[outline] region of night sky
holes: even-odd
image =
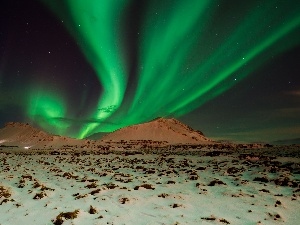
[[[235,1],[191,0],[51,0],[9,0],[0,2],[0,126],[9,121],[28,122],[51,133],[79,138],[84,138],[98,132],[110,132],[125,126],[149,121],[158,117],[176,118],[214,139],[253,142],[271,142],[276,140],[300,138],[300,2],[296,0]]]

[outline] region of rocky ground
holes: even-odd
[[[34,151],[2,149],[0,153],[0,225],[17,224],[169,224],[288,224],[294,225],[300,221],[300,152],[298,147],[274,147],[263,149],[217,150],[209,149],[159,152],[143,151]]]

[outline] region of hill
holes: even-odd
[[[147,140],[163,142],[167,142],[170,144],[192,144],[213,143],[213,141],[204,136],[204,134],[200,131],[195,130],[173,118],[171,119],[159,118],[152,121],[146,123],[134,125],[123,128],[104,136],[101,140],[108,141],[118,141]]]
[[[39,129],[35,128],[28,124],[16,122],[8,122],[4,128],[0,129],[0,144],[5,145],[14,145],[27,148],[32,148],[30,147],[38,148],[50,146],[54,146],[71,145],[81,144],[82,140],[78,140],[66,137],[56,135],[52,135],[43,131]]]

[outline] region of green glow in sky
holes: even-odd
[[[118,21],[125,4],[125,1],[100,1],[96,0],[90,1],[88,5],[86,0],[77,0],[75,4],[73,0],[69,0],[67,4],[68,4],[73,20],[73,24],[77,34],[77,39],[79,40],[81,49],[86,56],[88,60],[93,66],[104,89],[100,100],[97,105],[97,110],[90,116],[94,119],[103,120],[110,116],[120,105],[123,99],[126,86],[126,75],[124,69],[125,66],[120,51],[118,38],[121,34],[118,33],[119,27]],[[84,137],[96,128],[97,125],[93,124],[89,124],[88,126],[84,126],[80,134],[80,137]],[[111,107],[112,105],[114,109],[108,112],[100,109]]]
[[[103,88],[102,92],[94,106],[94,109],[86,119],[95,121],[83,124],[80,130],[75,136],[79,138],[83,138],[96,132],[105,131],[112,131],[123,126],[147,121],[160,116],[181,116],[197,108],[230,88],[235,84],[271,58],[300,42],[290,34],[300,27],[300,11],[288,1],[262,1],[258,4],[250,4],[245,11],[241,2],[239,15],[232,14],[230,19],[221,17],[226,14],[219,8],[221,1],[202,0],[174,1],[148,1],[141,22],[138,43],[138,64],[137,85],[132,98],[124,102],[125,93],[130,76],[123,44],[124,35],[122,16],[126,11],[132,1],[118,0],[67,0],[63,1],[44,1],[64,24],[79,45],[87,60],[93,67]],[[58,118],[67,118],[66,112],[67,104],[61,100],[63,96],[57,96],[51,92],[41,92],[41,95],[32,95],[30,108],[28,112],[29,116],[43,127],[51,127],[60,134],[67,134],[67,124],[58,122]],[[120,111],[122,105],[127,105],[126,110]]]
[[[33,121],[37,122],[40,126],[46,130],[51,130],[53,133],[61,135],[65,134],[68,124],[60,120],[66,116],[65,104],[62,100],[61,95],[57,95],[52,92],[43,90],[43,91],[37,89],[39,88],[34,88],[30,95],[30,104],[28,105],[27,114]]]
[[[105,1],[91,0],[87,1],[83,0],[68,0],[63,3],[60,1],[45,1],[64,22],[71,33],[74,34],[76,40],[87,59],[93,67],[102,85],[103,89],[99,102],[95,105],[95,110],[89,117],[101,121],[107,118],[119,107],[122,102],[126,86],[127,80],[125,72],[125,67],[120,50],[120,44],[118,38],[121,34],[118,33],[120,29],[118,21],[120,20],[121,13],[125,5],[126,1]],[[91,134],[98,124],[91,123],[83,126],[78,135],[79,138],[82,138],[89,134]],[[106,109],[108,108],[112,109],[109,111],[100,109]],[[65,6],[64,11],[62,8],[63,4]]]

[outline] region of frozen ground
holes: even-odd
[[[282,154],[283,150],[276,152],[241,152],[230,153],[215,151],[182,153],[148,154],[140,152],[130,153],[123,153],[119,152],[100,154],[94,152],[82,154],[71,152],[55,155],[57,152],[48,153],[40,152],[0,152],[0,225],[22,224],[26,225],[41,224],[150,224],[164,224],[168,225],[179,224],[234,224],[238,225],[271,224],[299,224],[300,218],[299,184],[300,178],[300,165],[299,150],[290,153]]]

